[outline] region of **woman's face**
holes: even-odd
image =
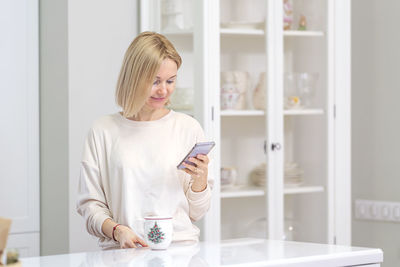
[[[175,88],[176,79],[177,73],[177,64],[173,60],[169,59],[165,59],[162,63],[159,70],[151,89],[151,94],[149,98],[146,102],[147,106],[153,109],[159,109],[163,108],[169,99]]]

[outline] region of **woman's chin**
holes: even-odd
[[[149,105],[148,106],[152,109],[160,109],[165,108],[165,103],[163,102],[161,103],[152,103]]]

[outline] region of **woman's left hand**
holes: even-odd
[[[185,162],[183,163],[186,168],[183,170],[187,173],[190,174],[194,181],[192,185],[192,190],[195,192],[200,192],[207,188],[207,183],[208,169],[209,159],[207,155],[198,154],[196,157],[189,158],[190,162],[194,163],[194,166],[186,163]]]

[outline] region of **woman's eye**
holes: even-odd
[[[158,85],[159,84],[159,80],[157,80],[153,82],[153,85]]]
[[[174,80],[168,80],[167,83],[170,84],[174,83]]]

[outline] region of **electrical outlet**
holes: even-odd
[[[385,221],[394,222],[400,222],[400,203],[398,202],[373,201],[370,200],[355,200],[355,219],[366,220]]]

